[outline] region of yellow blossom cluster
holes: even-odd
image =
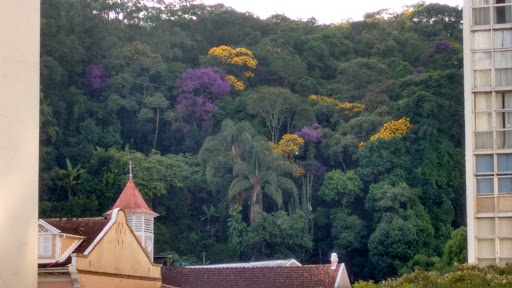
[[[301,176],[305,175],[305,169],[302,167],[298,165],[296,165],[296,172],[295,176],[297,177],[301,177]]]
[[[253,69],[257,66],[258,62],[254,57],[251,51],[245,48],[238,48],[234,49],[230,47],[225,45],[220,46],[211,48],[208,53],[208,55],[216,57],[220,62],[224,63],[237,65],[246,66]]]
[[[362,111],[365,107],[365,105],[357,103],[345,102],[340,102],[338,105],[338,110],[345,114],[349,116],[354,116],[354,114],[355,114]]]
[[[357,103],[347,102],[342,102],[338,100],[329,97],[316,95],[310,95],[308,98],[311,102],[321,104],[327,105],[331,104],[336,105],[337,110],[344,114],[348,116],[354,116],[357,112],[361,112],[365,107],[365,105]]]
[[[329,97],[316,95],[310,95],[308,98],[309,101],[320,104],[335,104],[337,105],[341,102],[337,100]]]
[[[227,75],[225,78],[226,82],[227,82],[232,86],[235,91],[241,91],[245,89],[246,87],[244,83],[238,80],[235,76],[231,75]]]
[[[249,71],[247,71],[243,73],[243,77],[245,78],[249,78],[254,77],[254,73]]]
[[[224,63],[228,63],[229,61],[233,56],[233,49],[230,47],[225,45],[221,45],[221,46],[211,48],[208,53],[208,55],[215,56],[220,62]]]
[[[383,128],[377,133],[370,137],[370,141],[372,141],[381,138],[385,139],[393,137],[401,137],[409,133],[413,126],[410,122],[409,118],[404,117],[396,121],[390,121],[384,124]],[[366,143],[362,141],[359,145],[360,149],[364,147]]]
[[[304,139],[294,134],[285,134],[279,142],[280,143],[276,144],[271,143],[272,146],[275,153],[281,155],[285,158],[291,160],[293,160],[293,155],[299,151],[300,147],[304,145]]]
[[[227,64],[225,72],[230,71],[231,75],[226,76],[226,81],[230,83],[235,91],[240,91],[245,89],[246,85],[241,79],[245,80],[254,76],[255,74],[249,70],[255,69],[258,63],[251,51],[245,48],[238,48],[234,49],[230,46],[223,45],[211,48],[207,54],[217,59],[217,61],[223,64]]]
[[[243,66],[245,66],[244,65],[253,69],[256,68],[257,62],[256,60],[248,56],[239,56],[232,58],[230,62],[232,64]]]
[[[370,139],[370,141],[375,140],[380,138],[401,137],[409,133],[413,126],[410,122],[409,118],[404,117],[399,120],[395,121],[390,121],[384,124],[384,127],[377,133],[373,135]]]
[[[304,168],[294,163],[294,156],[304,144],[304,139],[294,134],[285,134],[279,142],[278,144],[270,143],[273,148],[274,152],[275,153],[283,156],[286,160],[291,162],[295,166],[296,170],[296,177],[304,176],[305,172]]]

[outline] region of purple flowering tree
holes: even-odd
[[[452,46],[450,42],[443,40],[438,40],[440,41],[435,41],[434,45],[437,50],[444,51],[450,51],[451,47]]]
[[[302,138],[306,141],[314,142],[322,140],[321,136],[322,130],[322,126],[317,123],[315,123],[310,126],[306,126],[304,127],[299,131],[295,133],[298,136]]]
[[[201,128],[202,130],[206,130],[211,127],[213,114],[219,111],[218,107],[213,103],[229,94],[232,86],[223,79],[223,74],[217,71],[207,68],[201,68],[199,69],[189,69],[176,81],[174,93],[177,97],[175,111],[178,117],[180,123],[173,123],[173,127],[177,128],[182,127],[189,129]]]
[[[89,64],[86,68],[86,79],[87,83],[90,87],[90,90],[95,93],[99,93],[101,91],[102,87],[102,82],[105,78],[106,74],[104,69],[101,65],[97,64]]]
[[[228,95],[231,90],[231,85],[224,80],[222,74],[209,68],[201,68],[199,69],[190,69],[183,74],[175,83],[175,89],[174,93],[179,96],[188,96],[203,97],[211,102],[213,102]]]

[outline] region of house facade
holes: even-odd
[[[161,265],[153,263],[153,220],[158,214],[150,210],[133,182],[131,177],[113,208],[102,217],[88,218],[40,219],[38,231],[38,288],[96,288],[100,287],[139,288],[161,288]]]

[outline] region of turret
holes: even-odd
[[[154,218],[159,215],[150,209],[144,200],[140,192],[133,181],[133,180],[130,174],[130,178],[111,210],[103,214],[109,218],[114,208],[122,208],[126,214],[129,225],[148,254],[152,261],[153,260],[154,238]]]

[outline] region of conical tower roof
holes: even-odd
[[[119,208],[123,209],[127,213],[147,213],[155,215],[153,216],[158,216],[158,214],[150,209],[143,198],[140,192],[131,178],[130,178],[113,207],[107,212],[104,214],[111,214],[114,209]]]

